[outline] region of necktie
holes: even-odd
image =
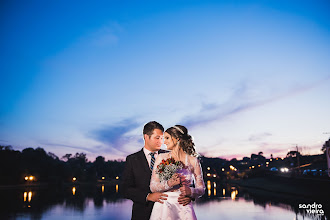
[[[151,156],[150,169],[152,172],[153,168],[155,161],[155,155],[154,157],[155,153],[152,152],[148,154],[152,155]]]

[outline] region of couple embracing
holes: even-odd
[[[148,123],[144,126],[143,133],[145,144],[141,150],[126,157],[126,163],[122,179],[122,192],[125,197],[133,201],[132,215],[132,219],[137,220],[174,219],[197,219],[195,214],[191,201],[203,195],[205,190],[202,171],[192,139],[187,130],[184,126],[178,125],[169,128],[164,132],[163,126],[157,122],[153,121]],[[163,142],[163,138],[168,151],[165,151],[160,149]]]

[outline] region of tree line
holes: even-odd
[[[93,163],[88,161],[85,153],[76,153],[75,155],[69,154],[64,155],[61,159],[53,153],[49,152],[47,153],[44,149],[39,147],[35,149],[31,148],[26,148],[21,151],[15,150],[10,146],[0,146],[0,185],[19,184],[26,182],[25,177],[33,176],[33,181],[46,182],[57,184],[68,182],[72,182],[74,176],[78,182],[96,182],[99,180],[107,181],[116,179],[117,175],[119,178],[124,168],[124,161],[111,160],[105,161],[104,156],[98,156]]]
[[[49,152],[47,153],[44,149],[39,147],[35,149],[31,148],[27,148],[21,151],[15,150],[10,146],[0,146],[0,185],[18,184],[26,182],[25,177],[30,176],[34,177],[33,181],[46,182],[57,184],[68,182],[72,182],[75,176],[77,182],[94,182],[101,181],[105,182],[120,178],[124,168],[125,162],[116,160],[112,161],[105,161],[104,156],[98,156],[93,163],[88,161],[85,153],[65,154],[61,159],[53,153]],[[232,171],[231,166],[235,167],[241,172],[249,171],[251,177],[262,171],[268,170],[273,167],[287,167],[292,168],[306,164],[311,164],[305,169],[318,169],[327,170],[325,151],[325,146],[330,145],[330,140],[325,143],[322,149],[323,154],[317,155],[310,155],[302,156],[299,152],[293,151],[288,152],[285,158],[274,158],[266,159],[263,155],[263,151],[256,154],[251,154],[251,157],[244,157],[241,161],[234,158],[230,160],[219,158],[209,158],[201,155],[200,160],[205,179],[213,178],[214,173],[218,179],[223,179],[228,178],[228,173],[233,176],[238,176],[236,170]]]

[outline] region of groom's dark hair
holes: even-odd
[[[159,123],[155,121],[151,121],[146,124],[145,125],[143,131],[143,135],[146,134],[147,134],[150,138],[153,133],[154,129],[160,129],[163,133],[164,131],[164,127]]]

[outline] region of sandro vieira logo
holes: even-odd
[[[318,204],[315,202],[311,204],[299,204],[299,209],[305,209],[307,214],[318,215],[324,216],[324,212],[322,208],[322,204]]]

